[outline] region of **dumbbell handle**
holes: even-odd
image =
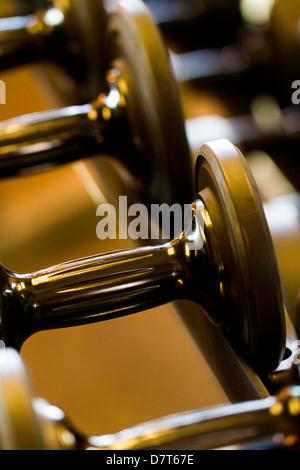
[[[17,274],[1,266],[0,273],[0,338],[6,345],[19,349],[28,337],[39,331],[74,326],[96,322],[131,314],[181,299],[189,299],[201,302],[211,291],[210,261],[205,250],[202,231],[204,205],[199,199],[191,204],[191,209],[185,216],[186,220],[184,230],[177,238],[169,242],[153,246],[133,248],[75,260],[32,273]],[[196,251],[190,252],[191,242]]]
[[[0,166],[3,177],[26,172],[26,168],[33,168],[38,165],[53,166],[57,166],[63,159],[63,163],[79,158],[95,150],[95,139],[96,131],[93,122],[88,116],[92,111],[92,105],[68,107],[52,111],[46,111],[39,113],[35,113],[30,116],[30,123],[28,122],[29,116],[24,116],[3,122],[0,133]]]
[[[16,274],[2,267],[1,271],[2,301],[0,335],[5,344],[19,349],[27,337],[36,332],[46,329],[74,326],[114,318],[144,310],[173,300],[182,296],[184,289],[184,267],[180,265],[176,245],[172,242],[160,246],[129,249],[77,260],[29,274]]]
[[[40,171],[42,167],[48,168],[86,157],[93,156],[98,153],[112,152],[116,156],[119,150],[125,153],[126,143],[130,146],[125,137],[123,129],[127,129],[124,119],[122,96],[118,89],[116,84],[110,84],[110,88],[106,95],[100,95],[95,102],[77,106],[73,106],[26,115],[3,121],[0,128],[0,170],[1,178],[35,171]]]

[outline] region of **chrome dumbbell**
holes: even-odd
[[[92,103],[24,116],[1,123],[0,132],[0,172],[2,177],[39,170],[78,159],[99,154],[118,156],[138,178],[145,193],[149,199],[167,203],[174,202],[184,203],[190,201],[192,190],[192,174],[189,149],[186,139],[181,107],[178,91],[169,66],[166,51],[160,35],[143,1],[136,0],[129,2],[120,0],[108,16],[106,58],[107,63],[106,83],[99,95]]]
[[[0,352],[0,450],[7,450],[176,450],[192,450],[227,449],[250,450],[298,449],[300,438],[299,414],[300,406],[299,385],[293,385],[284,389],[277,396],[268,396],[263,399],[201,410],[193,410],[170,415],[107,435],[91,436],[85,435],[74,427],[61,409],[36,396],[27,370],[19,354],[12,348],[2,348]],[[178,463],[178,456],[176,456],[174,463]]]
[[[212,323],[218,325],[249,361],[259,375],[265,377],[278,366],[285,352],[285,322],[279,275],[271,239],[257,190],[249,169],[240,152],[227,141],[217,141],[203,147],[197,161],[196,182],[197,196],[192,205],[192,215],[182,234],[172,241],[159,245],[119,251],[70,262],[29,274],[17,274],[1,267],[1,337],[5,344],[19,349],[29,336],[41,330],[65,327],[100,321],[134,313],[169,302],[183,299],[198,303]]]
[[[76,0],[68,2],[61,0],[53,0],[45,2],[39,1],[40,9],[25,16],[8,17],[0,19],[0,67],[5,68],[33,60],[49,58],[65,66],[72,75],[77,77],[80,83],[84,84],[85,90],[89,96],[94,96],[102,84],[104,61],[104,55],[103,50],[106,20],[105,9],[101,0],[90,0],[83,2]]]

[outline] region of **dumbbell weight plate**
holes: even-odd
[[[285,321],[279,274],[273,246],[254,178],[250,173],[239,150],[226,140],[220,140],[203,147],[204,151],[198,158],[196,166],[196,187],[209,213],[216,241],[211,248],[211,255],[219,276],[221,293],[230,305],[230,309],[224,311],[224,328],[230,336],[241,339],[241,346],[246,350],[257,370],[263,374],[265,370],[269,371],[277,367],[281,360],[285,351]]]
[[[190,151],[188,146],[184,128],[184,121],[177,86],[172,74],[166,49],[156,26],[146,6],[141,2],[134,0],[121,0],[110,14],[107,29],[106,57],[109,65],[118,69],[120,74],[120,79],[126,85],[125,96],[129,121],[132,130],[134,143],[138,150],[138,154],[142,158],[133,159],[133,165],[140,168],[139,174],[142,174],[142,180],[149,184],[147,191],[153,201],[167,202],[184,202],[189,203],[193,195],[191,161]]]

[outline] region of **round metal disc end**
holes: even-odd
[[[134,146],[137,150],[135,158],[131,158],[132,163],[130,171],[141,180],[146,194],[149,194],[152,202],[171,204],[175,203],[186,204],[191,201],[194,193],[192,173],[192,161],[185,132],[184,121],[178,89],[172,73],[167,52],[159,31],[146,5],[140,0],[119,0],[113,7],[108,16],[108,28],[106,54],[107,68],[116,69],[119,73],[119,85],[125,97],[126,103],[126,114]]]
[[[196,188],[209,214],[212,230],[207,230],[206,237],[208,249],[212,256],[212,262],[218,275],[220,287],[219,291],[222,302],[223,327],[225,332],[242,351],[258,374],[265,377],[279,365],[285,351],[285,319],[279,272],[271,237],[256,184],[245,159],[239,150],[227,140],[218,140],[207,144],[202,147],[196,163]],[[221,317],[219,311],[216,316]]]

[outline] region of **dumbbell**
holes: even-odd
[[[74,427],[61,409],[52,405],[46,400],[36,396],[27,368],[18,353],[13,348],[2,348],[0,352],[0,450],[157,450],[192,449],[203,450],[216,449],[256,450],[299,449],[300,434],[299,419],[300,401],[299,386],[294,384],[287,386],[276,395],[257,400],[177,413],[113,433],[96,436],[85,435]],[[176,463],[180,463],[180,459],[187,456],[169,455]]]
[[[265,377],[279,365],[285,351],[285,323],[280,282],[274,250],[261,203],[253,178],[242,154],[227,140],[211,142],[203,147],[197,160],[196,175],[196,187],[197,197],[191,205],[191,217],[181,234],[171,241],[153,246],[145,246],[76,260],[28,274],[13,273],[5,267],[1,267],[1,337],[6,345],[19,349],[27,338],[36,332],[48,329],[67,327],[110,319],[138,312],[173,301],[184,299],[197,303],[214,325],[219,326],[246,358],[260,376]]]
[[[0,67],[4,68],[20,64],[26,61],[48,58],[64,65],[70,73],[78,78],[81,84],[83,83],[89,96],[95,96],[102,82],[102,74],[104,63],[103,45],[105,32],[106,16],[102,0],[87,0],[83,2],[79,0],[72,0],[68,2],[61,0],[53,0],[46,2],[39,1],[40,9],[33,13],[23,16],[0,18]]]
[[[190,153],[186,139],[181,107],[178,91],[169,66],[165,49],[159,33],[143,1],[135,0],[129,2],[120,0],[108,16],[106,57],[107,61],[105,85],[96,99],[91,103],[38,113],[9,120],[1,123],[0,134],[0,172],[2,177],[37,171],[86,157],[94,156],[99,154],[119,157],[122,161],[138,179],[146,198],[152,201],[188,203],[192,196],[192,166],[190,160]]]

